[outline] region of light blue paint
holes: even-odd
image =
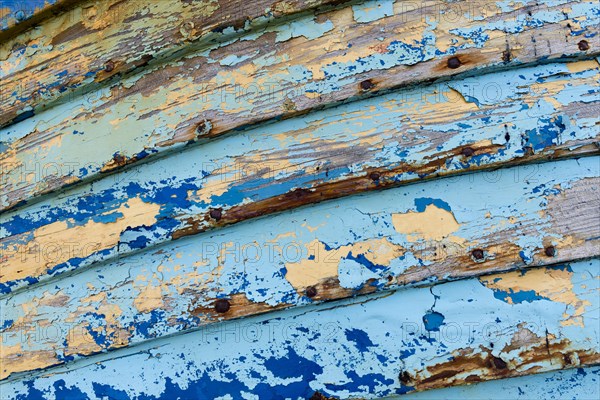
[[[375,21],[386,17],[394,15],[394,0],[377,0],[375,1],[366,1],[352,6],[353,15],[356,22],[363,23]]]
[[[569,187],[574,182],[599,176],[598,158],[578,159],[544,164],[544,168],[537,172],[535,182],[514,181],[518,167],[504,169],[499,181],[489,181],[483,173],[423,182],[415,185],[339,199],[203,233],[147,249],[127,257],[118,258],[71,276],[6,297],[0,303],[4,320],[18,321],[28,316],[20,305],[29,303],[33,299],[55,294],[65,295],[69,300],[65,306],[37,305],[34,321],[42,326],[52,314],[52,325],[59,328],[54,339],[47,341],[22,341],[23,332],[3,329],[3,344],[8,346],[20,343],[29,351],[54,348],[61,363],[60,357],[69,328],[80,323],[91,326],[107,324],[103,315],[83,315],[76,310],[91,305],[99,309],[105,304],[117,304],[121,312],[115,322],[132,333],[128,343],[137,344],[160,337],[183,332],[216,322],[215,318],[204,315],[195,316],[189,311],[199,306],[211,307],[213,299],[242,294],[250,301],[275,306],[309,305],[312,301],[292,286],[286,278],[286,264],[317,258],[326,265],[333,262],[341,287],[357,290],[369,285],[376,290],[394,289],[388,280],[411,268],[427,270],[426,278],[415,282],[399,280],[403,286],[430,284],[453,278],[435,262],[416,258],[426,241],[412,241],[394,229],[392,214],[423,211],[431,204],[452,212],[460,227],[453,235],[486,248],[498,233],[504,236],[509,222],[515,215],[527,221],[535,217],[538,240],[529,242],[526,248],[539,253],[543,247],[541,239],[546,229],[552,231],[553,219],[539,217],[549,200],[540,197],[539,187]],[[380,238],[407,250],[388,265],[370,261],[372,257],[342,247]],[[155,286],[163,284],[169,288],[168,305],[140,313],[134,301],[147,284]],[[431,335],[449,325],[449,316],[432,300],[418,317],[420,322],[426,316],[428,330]],[[517,304],[544,303],[545,297],[528,293],[508,293],[490,290],[495,303],[506,302],[510,296]],[[445,241],[446,249],[438,245],[432,250],[438,252],[437,259],[443,259],[445,252],[465,254],[471,250]],[[97,345],[107,349],[113,348],[119,341],[110,335],[97,336]],[[308,254],[316,240],[328,251]],[[91,302],[81,300],[107,292],[108,299]],[[490,219],[485,216],[490,209],[495,211]],[[27,330],[25,337],[35,334]]]
[[[345,179],[361,175],[361,171],[374,166],[387,169],[422,163],[433,151],[427,141],[445,132],[459,132],[435,151],[451,151],[460,146],[487,138],[504,147],[495,154],[475,156],[468,160],[461,156],[448,158],[444,167],[446,172],[463,171],[471,166],[483,166],[502,163],[524,155],[521,133],[526,132],[530,138],[537,137],[536,152],[544,151],[544,147],[562,143],[574,139],[594,139],[597,135],[597,117],[561,114],[560,124],[566,128],[559,136],[553,129],[540,129],[547,117],[531,118],[528,109],[520,109],[519,104],[529,98],[515,85],[511,85],[505,72],[478,78],[471,84],[455,82],[450,85],[457,90],[464,91],[471,87],[483,88],[482,82],[500,82],[504,100],[493,107],[503,111],[494,117],[490,109],[484,109],[468,121],[472,128],[464,129],[452,125],[424,125],[421,132],[409,135],[416,138],[431,138],[408,148],[390,127],[396,127],[413,104],[406,100],[423,98],[423,89],[402,91],[375,98],[343,105],[333,109],[313,113],[293,120],[283,121],[211,142],[112,176],[102,180],[68,190],[60,199],[55,197],[19,211],[5,214],[0,230],[2,236],[16,236],[55,221],[68,220],[70,225],[81,225],[103,213],[110,214],[131,198],[138,196],[145,201],[161,203],[160,222],[151,227],[134,227],[122,233],[119,247],[105,250],[88,258],[68,262],[51,268],[56,273],[69,270],[169,240],[172,232],[184,226],[181,216],[206,212],[208,207],[230,207],[248,201],[256,201],[279,195],[298,187],[308,187],[336,179]],[[259,174],[251,167],[249,178],[243,181],[240,167],[245,157],[255,154],[267,154],[284,145],[289,159],[302,166],[297,169],[281,168],[277,155],[272,163],[265,159],[263,166],[274,173]],[[334,140],[347,147],[361,146],[362,151],[354,153],[351,160],[333,156],[315,157],[315,149]],[[231,187],[222,194],[211,196],[209,203],[187,200],[188,193],[223,180],[233,181]],[[530,81],[570,73],[564,64],[550,65],[519,70]],[[568,105],[581,99],[589,89],[587,84],[569,88],[571,94],[561,99]],[[383,141],[374,145],[361,142],[359,132],[373,130]],[[388,178],[399,183],[421,178],[408,171]],[[224,165],[233,166],[234,171],[226,175],[212,173]],[[22,286],[27,282],[14,282],[3,286],[4,293]],[[347,117],[373,109],[362,117],[359,125]],[[380,112],[390,102],[402,104],[393,111]],[[426,89],[436,98],[433,93],[440,88],[434,84]],[[498,172],[484,175],[488,181],[493,181]],[[599,101],[599,96],[589,96],[587,101]],[[486,97],[483,93],[472,93],[478,98]],[[512,139],[506,141],[507,128]],[[519,237],[520,241],[536,239]],[[180,163],[182,158],[193,162]],[[87,137],[83,134],[70,137]],[[575,81],[581,75],[574,74]]]
[[[14,393],[14,399],[34,398],[49,399],[64,391],[83,394],[83,398],[112,393],[124,399],[152,399],[194,395],[197,399],[214,398],[216,393],[238,399],[253,397],[305,399],[318,391],[328,396],[373,398],[407,392],[412,390],[398,381],[398,374],[405,371],[415,377],[429,366],[450,360],[454,351],[467,348],[505,360],[518,362],[518,355],[501,351],[508,344],[519,326],[524,326],[537,336],[542,346],[548,333],[550,342],[569,339],[571,351],[586,351],[600,339],[595,321],[600,300],[596,295],[600,260],[572,263],[573,281],[588,288],[577,295],[583,301],[591,301],[583,316],[584,327],[562,325],[564,304],[548,301],[517,304],[497,302],[492,291],[474,279],[435,286],[436,310],[446,317],[438,332],[427,331],[421,319],[434,299],[428,287],[382,295],[374,295],[295,310],[282,311],[235,321],[230,321],[191,333],[158,340],[136,347],[101,355],[54,370],[52,374],[36,374],[23,380],[6,382],[0,386],[3,393]],[[597,373],[588,368],[577,373],[593,375],[578,377],[567,371],[558,374],[573,380],[573,385],[550,381],[549,388],[557,391],[576,390],[581,394],[590,392],[597,381]],[[433,394],[439,396],[448,393],[481,393],[476,387],[445,389]],[[502,383],[512,391],[527,385],[534,377]],[[543,368],[558,368],[554,363],[541,361],[536,364]],[[128,371],[128,379],[122,379],[123,371]]]

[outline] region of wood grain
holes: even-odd
[[[199,47],[230,39],[234,36],[250,30],[260,29],[275,20],[318,7],[343,3],[343,0],[259,0],[251,2],[222,0],[123,0],[91,1],[74,0],[59,2],[55,7],[72,3],[67,11],[44,21],[34,28],[19,35],[0,33],[0,59],[4,61],[1,71],[2,85],[0,96],[0,127],[16,122],[57,104],[71,102],[82,94],[95,91],[101,82],[107,82],[140,68],[166,60],[189,46]],[[32,5],[23,1],[25,8]]]
[[[178,334],[226,320],[268,312],[318,301],[327,301],[373,292],[475,277],[517,268],[521,269],[600,256],[600,227],[594,217],[600,208],[599,157],[501,170],[498,176],[481,173],[427,182],[309,207],[200,235],[131,256],[21,292],[3,300],[0,306],[5,311],[2,335],[3,363],[2,379],[15,373],[50,367],[101,352],[135,345],[164,336]],[[450,366],[440,365],[433,378],[422,381],[423,388],[437,387],[441,384],[435,376]],[[568,325],[580,325],[582,308],[576,308]],[[542,279],[534,269],[527,273],[534,281]],[[482,277],[482,281],[493,283],[493,278]],[[54,333],[40,338],[40,331]],[[472,362],[470,353],[464,362]]]
[[[373,15],[357,5],[277,23],[262,30],[183,54],[164,64],[158,63],[145,66],[137,73],[80,95],[24,121],[3,129],[4,142],[0,162],[7,177],[0,202],[4,210],[64,187],[100,178],[104,174],[124,166],[177,150],[196,141],[202,141],[258,123],[298,115],[318,108],[396,88],[458,75],[481,73],[483,69],[511,68],[556,59],[592,57],[598,54],[598,5],[592,2],[552,0],[536,7],[532,2],[519,2],[506,8],[469,10],[474,7],[471,1],[443,2],[452,12],[461,11],[454,19],[437,4],[415,9],[408,7],[406,2],[389,3]],[[34,77],[48,73],[53,80],[65,73],[47,67]],[[18,65],[24,56],[19,49],[5,65]],[[5,100],[20,109],[19,100],[30,96],[11,96]],[[25,80],[7,72],[17,85],[25,84]],[[36,52],[33,57],[43,65],[43,55]],[[91,59],[104,61],[105,55],[95,54]],[[587,41],[587,50],[581,51],[580,41]],[[83,52],[74,38],[74,51]],[[56,85],[55,81],[42,85],[46,87]],[[131,62],[145,64],[136,57]],[[365,2],[367,6],[378,7],[375,3]],[[121,63],[115,61],[115,72]]]
[[[305,399],[310,398],[374,398],[571,368],[589,367],[600,362],[597,344],[600,338],[597,324],[599,261],[591,261],[512,272],[428,287],[360,297],[347,301],[278,312],[237,321],[229,321],[184,335],[178,335],[76,362],[69,368],[39,373],[22,380],[5,383],[2,388],[19,399],[29,396],[48,399],[77,394],[81,398],[180,398],[211,399],[227,395],[234,399],[255,396],[262,399],[279,398]],[[118,379],[127,370],[128,379]]]
[[[329,199],[396,186],[425,179],[521,163],[598,154],[599,127],[598,64],[595,60],[574,63],[545,65],[521,70],[516,85],[513,72],[503,72],[388,94],[248,131],[181,152],[72,190],[30,207],[7,214],[1,226],[3,235],[0,245],[4,255],[0,279],[4,293],[62,273],[128,254],[157,244],[263,215]],[[493,87],[501,94],[487,95],[489,87]],[[37,257],[45,252],[55,256]]]

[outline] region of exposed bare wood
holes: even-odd
[[[126,254],[163,242],[267,214],[329,199],[395,186],[428,178],[544,160],[599,154],[598,64],[595,60],[528,68],[520,71],[521,83],[515,84],[513,73],[499,73],[389,94],[249,131],[243,135],[231,136],[112,176],[92,184],[75,188],[64,194],[26,209],[7,214],[2,226],[4,238],[0,243],[4,256],[0,280],[5,293],[61,273]],[[34,255],[58,248],[57,258],[39,258]],[[502,95],[492,97],[485,95],[491,82]],[[76,248],[68,247],[68,243],[77,243]]]
[[[97,179],[100,175],[133,163],[176,150],[194,141],[207,140],[242,127],[276,118],[286,118],[328,105],[394,88],[461,74],[465,75],[487,68],[510,68],[528,63],[568,58],[592,57],[600,52],[596,5],[588,2],[554,0],[535,6],[531,3],[516,3],[507,8],[469,10],[470,1],[444,2],[444,6],[459,8],[458,21],[435,4],[415,9],[402,0],[371,15],[356,5],[275,25],[243,37],[190,53],[166,64],[149,65],[139,73],[12,126],[4,129],[5,148],[0,157],[7,179],[2,191],[9,194],[0,199],[3,208],[13,207],[34,197],[71,185]],[[54,81],[61,72],[49,67],[40,74],[48,74]],[[10,96],[6,101],[18,108],[19,99],[29,96]],[[18,50],[6,65],[17,65],[21,56]],[[7,72],[17,85],[26,81]],[[110,74],[119,69],[120,61],[114,61]]]
[[[600,226],[594,217],[600,208],[598,157],[545,164],[543,168],[525,172],[522,168],[504,169],[498,179],[482,174],[439,180],[302,209],[203,235],[116,261],[9,297],[0,305],[5,311],[4,318],[13,322],[2,334],[4,359],[2,379],[14,373],[42,369],[100,352],[129,346],[167,335],[177,334],[221,321],[268,312],[317,301],[327,301],[406,286],[415,286],[594,257],[600,255]],[[453,378],[457,384],[474,380],[461,371],[492,367],[478,376],[483,380],[510,376],[512,368],[494,369],[491,355],[473,349],[456,357],[456,368],[447,362],[427,370],[414,386],[422,389],[438,387]],[[545,271],[534,270],[527,273],[533,286],[521,290],[544,294],[543,283]],[[50,327],[56,333],[41,340],[22,340],[38,331],[40,327]],[[582,309],[577,308],[566,323],[580,325]],[[559,341],[552,351],[558,356],[568,343]],[[533,363],[540,352],[533,348],[526,358]],[[503,289],[491,278],[480,278],[497,289]],[[597,357],[594,349],[589,357]]]

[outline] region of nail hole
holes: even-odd
[[[470,147],[464,147],[462,150],[462,154],[467,157],[469,157],[473,156],[474,152],[474,150]]]
[[[372,172],[369,176],[371,180],[376,181],[378,181],[379,180],[381,175],[379,174],[381,173],[376,172]]]
[[[226,299],[217,299],[215,302],[214,307],[215,311],[219,313],[224,313],[230,310],[230,302]]]
[[[316,287],[312,286],[311,286],[306,289],[305,293],[307,297],[312,298],[316,296],[317,295],[317,291]]]
[[[220,209],[211,209],[209,212],[210,217],[218,221],[222,218],[222,210]]]
[[[447,63],[448,67],[452,69],[456,69],[460,67],[462,64],[458,57],[451,57],[448,61]]]
[[[113,61],[107,61],[104,66],[105,73],[106,72],[111,72],[113,71],[115,66]]]
[[[583,40],[579,42],[578,45],[579,50],[584,51],[590,50],[589,49],[589,43],[585,40]]]
[[[471,254],[474,260],[480,261],[484,259],[484,251],[480,249],[476,249],[471,252]]]
[[[546,256],[550,257],[554,257],[556,254],[556,248],[553,246],[547,246],[544,251]]]
[[[362,81],[360,84],[360,86],[361,90],[366,91],[368,91],[374,88],[375,84],[369,79],[368,80]]]

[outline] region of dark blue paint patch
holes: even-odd
[[[3,321],[0,329],[3,330],[4,330],[12,326],[14,322],[15,321],[11,320],[8,319]]]
[[[511,287],[508,291],[497,289],[492,289],[494,293],[494,297],[497,299],[508,303],[510,299],[513,304],[519,304],[525,302],[531,302],[539,300],[551,300],[543,296],[538,295],[534,290],[524,291],[519,291],[515,292]]]
[[[394,384],[394,380],[387,378],[382,374],[372,373],[360,376],[354,371],[348,371],[346,375],[350,379],[346,384],[325,384],[326,390],[331,392],[342,391],[349,391],[352,393],[373,393],[378,386],[390,386]],[[390,393],[379,393],[382,395],[386,395]]]
[[[375,264],[368,259],[366,257],[364,254],[353,255],[352,251],[351,251],[343,258],[347,260],[352,260],[364,266],[371,271],[374,272],[385,270],[387,267],[376,264]]]
[[[370,351],[368,347],[377,347],[372,342],[366,332],[359,329],[345,329],[345,335],[347,340],[353,342],[357,349],[362,353]]]
[[[532,257],[529,256],[525,251],[521,250],[519,253],[519,255],[522,260],[525,264],[530,264],[532,261]]]
[[[57,380],[53,386],[55,390],[55,398],[62,400],[87,400],[90,398],[77,387],[67,387],[64,380]]]
[[[143,321],[136,321],[135,326],[136,331],[144,337],[148,338],[153,336],[150,331],[153,327],[159,323],[164,318],[165,312],[162,310],[151,310],[150,314],[148,319]]]
[[[305,378],[309,376],[313,377],[322,372],[322,368],[314,362],[298,355],[294,349],[288,346],[288,352],[286,356],[281,358],[271,357],[264,360],[264,365],[268,370],[272,372],[275,377],[285,379],[295,378],[299,376]]]
[[[105,398],[109,398],[111,400],[130,400],[130,398],[125,391],[120,390],[112,388],[110,385],[101,384],[96,382],[92,383],[95,396],[101,399]]]
[[[434,205],[438,208],[451,212],[451,208],[448,203],[440,199],[426,198],[416,198],[414,202],[415,202],[416,210],[423,213],[428,205]]]
[[[423,321],[426,331],[439,331],[440,326],[443,324],[445,316],[440,313],[432,311],[430,311],[423,316]]]

